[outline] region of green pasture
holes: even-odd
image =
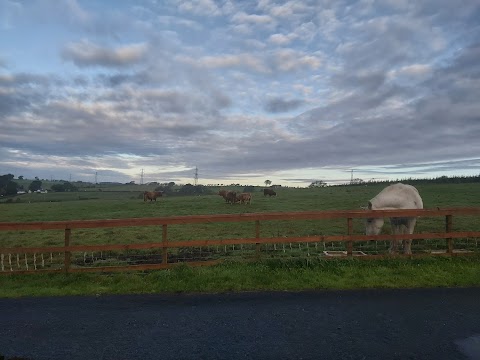
[[[264,197],[260,188],[254,191],[251,205],[228,204],[215,192],[219,189],[212,188],[212,195],[192,196],[167,196],[159,198],[157,202],[143,202],[142,191],[82,191],[70,193],[25,194],[11,198],[11,203],[4,199],[0,204],[0,221],[9,222],[52,221],[94,219],[111,219],[179,216],[209,214],[227,214],[354,209],[358,209],[382,189],[384,185],[371,185],[317,188],[278,189],[278,197]],[[471,207],[480,206],[480,186],[476,184],[435,184],[417,186],[424,200],[424,208],[449,207]],[[170,241],[181,240],[254,237],[254,223],[236,223],[198,224],[169,226],[168,232]],[[261,223],[261,235],[270,237],[283,236],[337,235],[346,233],[346,220],[336,220],[310,221],[270,221]],[[157,227],[140,228],[84,229],[74,231],[73,238],[76,244],[131,243],[158,241],[161,233]],[[58,237],[55,232],[43,231],[26,231],[22,232],[0,232],[0,246],[30,246],[62,244],[63,232]],[[439,231],[444,229],[445,221],[442,217],[432,218],[419,219],[416,231],[421,232]],[[454,222],[454,230],[477,230],[478,219],[471,217],[455,217]],[[363,233],[363,223],[360,219],[354,221],[354,233]],[[384,231],[389,233],[389,226],[384,226]]]
[[[478,257],[445,259],[365,261],[346,260],[322,261],[316,256],[324,250],[343,250],[343,244],[304,244],[263,246],[261,260],[251,263],[240,263],[236,260],[254,255],[254,248],[246,246],[172,250],[172,258],[196,260],[195,256],[226,259],[227,263],[209,268],[184,268],[142,273],[108,274],[0,276],[0,296],[46,295],[87,293],[181,291],[282,290],[329,288],[440,286],[463,286],[480,285],[480,264]],[[251,205],[228,204],[216,193],[219,189],[211,188],[212,194],[199,196],[165,196],[154,202],[143,202],[143,190],[118,190],[118,187],[106,188],[86,188],[81,191],[69,193],[24,194],[0,200],[0,222],[17,222],[158,217],[210,214],[228,214],[325,210],[358,209],[381,190],[385,185],[370,185],[317,188],[286,188],[277,190],[278,197],[264,197],[260,187],[254,193]],[[72,230],[71,245],[159,242],[163,231],[158,226]],[[425,208],[450,207],[480,207],[480,185],[473,184],[428,184],[416,186],[423,198]],[[167,226],[169,241],[255,237],[255,223],[241,222]],[[278,237],[346,234],[346,220],[262,221],[260,231],[262,237]],[[54,246],[63,245],[64,231],[1,231],[0,236],[0,247]],[[100,265],[113,265],[158,254],[132,251],[127,254],[73,254],[74,261]],[[445,218],[419,218],[416,232],[444,231]],[[480,219],[473,217],[454,217],[454,230],[478,230]],[[424,247],[444,249],[445,241],[428,240],[413,247],[419,251]],[[363,244],[357,244],[356,250],[382,252],[388,244]],[[456,240],[456,247],[472,246],[478,251],[477,239]],[[354,220],[354,233],[363,234],[363,220]],[[61,255],[50,254],[52,263],[62,264]],[[14,257],[4,259],[4,265],[24,261]],[[37,264],[50,261],[46,255],[35,259]],[[42,288],[33,278],[42,279]],[[389,226],[384,226],[384,233],[390,232]],[[130,189],[136,189],[135,185],[128,185]]]

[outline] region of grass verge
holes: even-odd
[[[218,266],[193,268],[183,265],[168,270],[130,273],[69,274],[13,275],[0,276],[0,297],[52,296],[73,295],[92,295],[144,293],[203,293],[253,291],[294,291],[324,289],[404,288],[433,287],[461,287],[480,286],[480,256],[469,257],[440,258],[371,260],[365,261],[352,259],[348,260],[317,261],[293,260],[289,261],[267,260],[251,263],[225,263]]]

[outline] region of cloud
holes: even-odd
[[[290,34],[287,36],[288,35],[278,34],[271,34],[269,38],[269,42],[274,43],[272,44],[283,46],[281,45],[286,45],[293,41],[295,38],[295,36]]]
[[[213,0],[181,0],[176,2],[179,10],[195,14],[195,15],[212,16],[217,16],[222,14],[221,10],[216,4]]]
[[[265,110],[272,113],[277,113],[286,112],[297,109],[298,108],[305,102],[299,99],[288,99],[276,98],[272,98],[267,101],[265,105]]]
[[[435,27],[427,21],[411,17],[405,17],[395,14],[396,15],[374,17],[370,19],[357,21],[349,25],[351,31],[356,35],[354,40],[343,42],[337,46],[336,53],[346,60],[345,65],[348,69],[387,68],[402,66],[414,63],[421,59],[429,57],[433,53],[441,51],[445,46],[445,39],[443,34]]]
[[[247,68],[262,73],[267,73],[269,70],[264,63],[262,59],[254,55],[245,53],[243,54],[226,54],[215,56],[204,56],[197,59],[186,57],[178,57],[179,60],[185,63],[193,66],[202,67],[213,69],[224,68]]]
[[[239,12],[232,16],[231,20],[235,23],[239,23],[243,24],[248,23],[258,25],[265,25],[265,24],[269,25],[275,22],[274,21],[274,20],[271,16],[267,15],[248,14],[244,12]]]
[[[50,95],[53,87],[66,84],[52,74],[51,76],[25,73],[11,74],[0,74],[0,120],[8,115],[22,113],[34,109],[36,105],[43,103]]]
[[[422,77],[430,75],[432,72],[432,66],[429,64],[411,64],[413,65],[409,65],[401,67],[397,70],[394,70],[390,71],[388,75],[393,78],[403,76],[422,78]]]
[[[18,30],[2,49],[2,59],[8,58],[10,67],[0,72],[0,136],[2,163],[19,170],[18,165],[48,173],[54,164],[63,172],[74,166],[83,177],[92,176],[92,169],[105,170],[105,176],[126,176],[148,166],[151,174],[179,179],[193,176],[192,169],[198,166],[203,178],[235,179],[274,174],[280,179],[316,179],[329,169],[359,168],[397,176],[403,169],[413,174],[428,174],[434,171],[476,170],[478,161],[460,162],[464,158],[476,159],[480,149],[479,109],[480,87],[478,2],[465,0],[460,7],[449,1],[387,2],[308,1],[304,2],[262,0],[258,2],[216,1],[121,2],[113,9],[103,3],[96,5],[71,0],[59,3],[47,0],[16,14]],[[40,58],[35,46],[21,47],[24,34],[38,35],[32,29],[41,27],[48,36],[49,54],[58,51],[58,44],[66,44],[59,52],[63,65],[48,56],[33,64],[27,60]],[[58,71],[53,75],[42,69],[45,64]],[[60,38],[54,32],[62,29]]]
[[[92,43],[87,40],[81,40],[83,41],[71,43],[65,46],[62,52],[62,58],[71,61],[80,67],[100,66],[109,67],[124,67],[133,65],[139,63],[144,59],[148,49],[148,46],[144,43],[132,44],[119,47],[112,49],[100,46]]]
[[[272,55],[273,61],[277,69],[281,71],[291,71],[300,70],[303,68],[308,68],[309,70],[313,70],[317,69],[321,66],[322,62],[320,54],[307,54],[291,49],[280,49],[273,52]]]

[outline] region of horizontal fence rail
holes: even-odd
[[[290,212],[180,216],[149,218],[55,221],[41,222],[0,222],[0,231],[64,230],[64,246],[10,247],[0,247],[0,274],[18,273],[108,271],[164,269],[184,261],[169,262],[169,250],[178,249],[199,248],[200,255],[203,248],[218,248],[230,246],[239,246],[243,250],[250,246],[254,259],[259,259],[262,246],[277,245],[285,252],[286,243],[292,250],[292,244],[299,247],[307,245],[307,255],[310,256],[309,244],[314,244],[316,250],[319,244],[332,243],[345,243],[345,251],[323,251],[325,258],[354,257],[366,259],[390,256],[385,254],[367,255],[361,251],[354,251],[354,243],[367,242],[437,239],[445,239],[445,246],[443,250],[416,253],[407,255],[400,254],[394,255],[413,257],[440,255],[454,256],[475,254],[475,251],[466,251],[454,248],[454,239],[480,238],[480,231],[452,231],[453,216],[480,216],[480,208],[439,208],[435,209],[407,210],[347,210],[304,212]],[[372,236],[353,234],[353,219],[376,218],[380,217],[445,217],[445,231],[438,232],[406,234],[383,234]],[[158,242],[148,243],[89,245],[71,245],[72,230],[97,228],[142,227],[146,226],[161,226],[162,230]],[[209,224],[223,222],[252,222],[255,226],[255,237],[175,241],[168,238],[167,225],[179,225],[204,223]],[[346,235],[327,235],[272,237],[260,237],[260,222],[272,221],[331,220],[334,219],[346,219]],[[91,260],[87,254],[110,252],[115,252],[119,262],[128,256],[121,253],[160,249],[161,255],[155,254],[155,263],[135,265],[129,264],[101,266],[102,256]],[[220,258],[214,260],[186,261],[189,265],[202,266],[216,264],[224,259]],[[99,263],[94,266],[74,266],[72,253],[83,254],[83,264]]]

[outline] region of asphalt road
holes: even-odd
[[[306,359],[480,359],[480,288],[469,289],[381,290],[351,291],[285,292],[192,295],[145,295],[0,299],[0,354],[8,358],[16,356],[34,360],[73,359]]]

